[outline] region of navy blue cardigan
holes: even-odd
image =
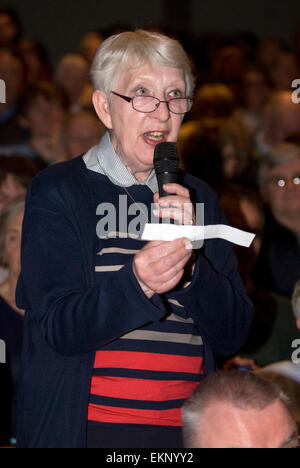
[[[68,162],[52,166],[39,174],[28,188],[22,238],[22,267],[16,294],[18,307],[26,309],[19,411],[18,446],[40,448],[81,448],[86,447],[87,411],[93,365],[96,350],[130,330],[136,329],[152,321],[160,320],[166,313],[163,299],[156,294],[150,302],[143,293],[132,271],[132,260],[121,270],[114,273],[115,282],[110,280],[97,285],[95,279],[94,259],[95,249],[95,211],[87,170],[81,156]],[[188,288],[172,292],[172,296],[185,306],[186,313],[193,318],[203,338],[204,344],[206,373],[215,372],[214,354],[225,356],[236,352],[247,337],[252,318],[252,305],[246,295],[239,276],[235,257],[229,243],[221,240],[212,240],[206,242],[198,257],[193,281]],[[197,201],[205,204],[205,224],[219,224],[225,222],[215,194],[206,184],[185,174],[183,182],[191,191]]]

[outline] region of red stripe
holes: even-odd
[[[123,408],[118,408],[116,413],[116,409],[108,406],[98,406],[90,404],[88,408],[88,420],[91,421],[106,423],[125,424],[134,424],[168,426],[182,426],[181,417],[181,408],[175,409],[158,411],[154,410],[139,410]]]
[[[118,351],[97,351],[93,368],[115,368],[143,370],[173,372],[195,373],[196,374],[203,373],[202,369],[203,357],[193,357],[177,355],[172,355],[149,353]]]
[[[187,398],[199,384],[199,382],[173,381],[157,381],[137,379],[129,379],[114,377],[98,377],[94,376],[92,379],[91,390],[91,394],[114,398],[121,398],[134,400],[153,401],[161,401],[181,399]]]

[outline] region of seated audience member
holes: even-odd
[[[46,81],[51,80],[51,68],[48,59],[48,54],[46,49],[44,45],[37,41],[30,39],[24,39],[26,38],[20,40],[17,49],[19,54],[22,58],[25,67],[26,79],[27,84],[33,84],[40,81]]]
[[[68,100],[64,92],[59,86],[49,82],[40,82],[28,87],[25,92],[20,104],[20,110],[19,121],[23,128],[27,130],[29,134],[28,139],[21,144],[17,145],[11,145],[0,147],[0,153],[8,155],[17,153],[26,154],[36,159],[45,166],[65,160],[67,158],[63,142],[63,129],[65,121],[67,117],[68,105]]]
[[[0,213],[6,204],[12,199],[25,194],[28,187],[32,179],[40,170],[40,168],[35,161],[25,156],[0,156]]]
[[[95,115],[88,111],[83,111],[78,113],[70,115],[65,127],[65,142],[68,160],[69,159],[76,157],[87,152],[91,148],[99,143],[106,130],[104,126]]]
[[[276,386],[254,374],[235,371],[221,371],[208,377],[197,388],[192,395],[185,403],[182,410],[184,444],[185,448],[297,448],[299,444],[297,424],[289,406],[289,401],[285,394]]]
[[[25,131],[20,125],[18,121],[18,115],[19,101],[22,93],[24,73],[23,65],[19,57],[8,49],[0,49],[0,77],[6,84],[5,102],[0,104],[0,139],[1,145],[4,145],[18,143],[24,140],[27,135]]]
[[[79,49],[80,53],[86,61],[91,65],[93,61],[96,53],[98,49],[102,43],[104,39],[102,35],[99,32],[95,31],[90,31],[85,34],[81,39]]]
[[[233,117],[226,119],[220,127],[219,134],[219,143],[222,159],[222,169],[223,177],[228,181],[240,184],[254,187],[256,186],[257,170],[255,163],[252,159],[253,148],[251,135],[249,131],[238,116],[234,115]]]
[[[19,196],[25,195],[28,186],[33,177],[39,172],[40,168],[35,162],[29,158],[20,156],[14,156],[8,157],[4,156],[0,156],[0,213],[9,201]],[[7,276],[7,269],[0,266],[0,285]]]
[[[261,200],[255,191],[241,187],[228,188],[220,195],[220,202],[229,224],[243,230],[255,233],[256,237],[250,248],[246,249],[234,246],[240,274],[247,292],[254,305],[254,317],[249,337],[239,352],[239,356],[226,362],[225,368],[249,366],[253,369],[266,366],[279,361],[291,360],[291,344],[296,338],[300,339],[300,332],[296,326],[290,299],[271,291],[256,284],[253,277],[261,248],[265,223],[263,205]]]
[[[242,75],[241,92],[241,100],[240,107],[237,109],[236,114],[252,135],[258,131],[262,127],[263,110],[271,89],[269,81],[263,69],[256,64],[249,64],[246,68]]]
[[[69,109],[71,113],[92,107],[92,86],[89,80],[89,63],[79,54],[69,54],[62,57],[62,59],[57,64],[55,72],[55,80],[65,91],[69,99],[70,105]]]
[[[279,91],[271,94],[265,106],[263,114],[263,121],[262,128],[255,134],[255,148],[254,153],[257,159],[260,160],[272,149],[272,147],[288,140],[298,135],[300,127],[300,106],[293,103],[292,98],[292,91]]]
[[[181,128],[177,145],[180,156],[180,163],[183,170],[188,173],[203,180],[211,186],[214,190],[219,191],[223,181],[221,154],[214,131],[212,136],[211,132],[204,128],[201,122],[197,120],[193,120],[183,124]]]
[[[8,275],[4,282],[0,285],[0,336],[6,345],[6,351],[7,371],[5,380],[1,382],[1,400],[5,399],[5,405],[10,409],[9,414],[6,410],[7,420],[1,416],[0,421],[1,428],[0,433],[9,435],[10,443],[14,443],[17,431],[17,394],[20,366],[24,320],[24,311],[19,309],[16,305],[15,300],[15,294],[17,281],[20,273],[20,256],[22,224],[24,213],[25,197],[21,196],[12,200],[5,206],[0,215],[0,263],[2,267],[6,267],[8,271]]]
[[[14,49],[17,45],[22,35],[22,26],[17,12],[15,9],[8,7],[0,7],[0,47],[5,47],[10,49]]]
[[[200,87],[196,93],[193,106],[192,113],[193,117],[201,121],[205,126],[205,124],[209,126],[210,120],[216,120],[222,123],[226,119],[232,116],[236,106],[235,98],[229,87],[221,83],[214,83],[210,84],[206,84]]]
[[[261,254],[257,267],[257,281],[264,286],[280,294],[291,296],[295,284],[299,277],[300,265],[300,146],[289,143],[283,143],[275,147],[264,158],[260,167],[260,181],[261,191],[268,208],[266,228]]]
[[[222,83],[229,87],[233,94],[235,100],[239,100],[240,95],[241,75],[246,65],[247,59],[247,54],[244,48],[234,44],[232,45],[225,45],[220,48],[214,56],[211,65],[211,77],[212,81]]]

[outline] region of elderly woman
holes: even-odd
[[[22,269],[17,292],[18,304],[26,309],[23,376],[19,433],[19,447],[181,447],[181,405],[205,375],[215,371],[213,354],[232,354],[241,346],[248,332],[253,308],[246,296],[237,271],[236,262],[229,244],[222,241],[211,241],[200,251],[193,255],[188,240],[183,238],[170,242],[142,242],[133,232],[134,223],[144,224],[152,218],[151,205],[156,202],[156,214],[160,217],[169,216],[168,205],[177,206],[172,216],[181,222],[184,204],[191,204],[191,192],[196,200],[205,203],[205,219],[207,223],[222,223],[224,219],[213,192],[199,180],[183,174],[181,183],[165,187],[170,196],[165,198],[161,208],[153,165],[154,148],[160,142],[176,142],[184,114],[190,110],[193,81],[187,56],[178,42],[156,33],[139,31],[118,34],[105,40],[96,55],[92,68],[94,87],[93,101],[96,112],[108,131],[97,146],[75,159],[49,168],[37,177],[29,189],[23,230]],[[196,215],[190,209],[184,219],[189,225]],[[136,206],[140,206],[140,215],[136,218]]]

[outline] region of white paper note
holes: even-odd
[[[149,224],[148,222],[145,226],[141,239],[145,241],[171,241],[184,237],[190,239],[192,242],[210,239],[222,239],[244,247],[250,247],[255,237],[255,234],[249,233],[230,226],[224,225],[191,226],[187,225],[157,224]]]

